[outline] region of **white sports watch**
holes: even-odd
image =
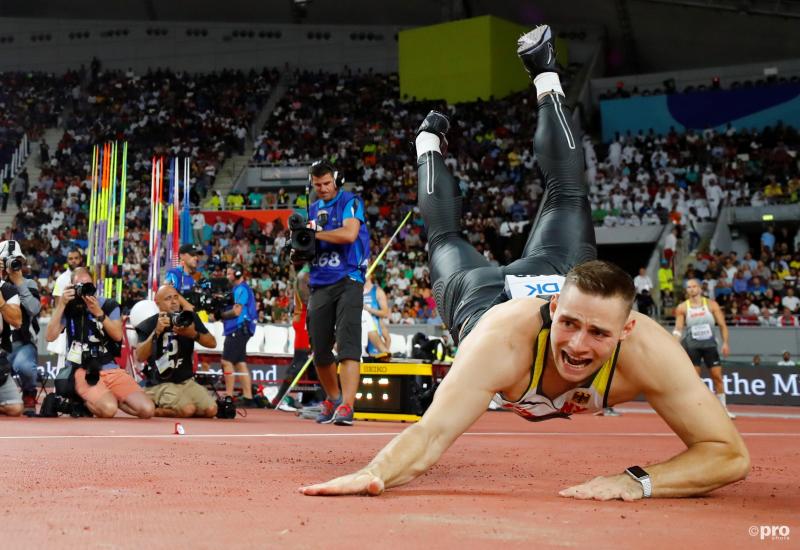
[[[643,498],[650,498],[652,494],[652,485],[650,475],[642,468],[638,466],[632,466],[624,470],[628,475],[641,484],[643,491]]]

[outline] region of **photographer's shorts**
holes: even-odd
[[[145,388],[145,393],[154,401],[156,408],[166,408],[178,411],[187,405],[194,405],[197,409],[199,413],[207,410],[216,404],[215,400],[212,398],[207,389],[196,382],[192,378],[180,383],[163,383],[153,386]]]
[[[9,374],[4,384],[0,388],[0,406],[5,406],[9,405],[22,404],[22,395],[13,378]]]
[[[360,361],[362,353],[361,342],[361,317],[363,306],[363,284],[346,277],[341,280],[328,286],[313,288],[309,300],[307,318],[309,336],[314,356],[314,366],[326,366],[334,363],[335,359],[332,350],[335,342],[337,349],[338,360],[351,360]]]
[[[118,402],[122,402],[126,400],[128,396],[138,391],[142,391],[140,387],[126,371],[118,368],[101,370],[98,382],[94,386],[90,385],[86,382],[86,370],[82,368],[78,368],[75,372],[75,389],[79,396],[85,401],[89,403],[95,403],[107,393],[112,393]]]
[[[246,362],[246,349],[247,343],[251,336],[247,330],[240,329],[224,337],[222,359],[234,364]]]

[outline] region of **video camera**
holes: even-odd
[[[207,311],[213,314],[215,318],[219,319],[221,312],[230,307],[233,303],[233,298],[230,292],[228,279],[222,278],[217,279],[201,279],[184,297],[197,311]]]
[[[292,260],[298,263],[304,263],[313,260],[316,254],[316,235],[314,230],[306,227],[306,222],[302,215],[295,212],[287,218],[290,231],[291,231],[289,245],[292,251]]]

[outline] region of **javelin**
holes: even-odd
[[[408,220],[411,216],[413,210],[410,210],[390,238],[379,255],[375,259],[367,269],[365,278],[370,277],[394,240]],[[290,384],[284,393],[276,396],[272,403],[273,408],[277,406],[281,401],[292,389],[298,382],[313,360],[313,353],[307,360]]]

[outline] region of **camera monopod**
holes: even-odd
[[[370,277],[398,234],[410,218],[414,210],[410,210],[390,238],[380,253],[368,268],[366,272],[366,277]],[[271,403],[274,409],[298,382],[312,362],[313,358],[313,352],[303,365],[289,385],[283,392],[279,391]]]

